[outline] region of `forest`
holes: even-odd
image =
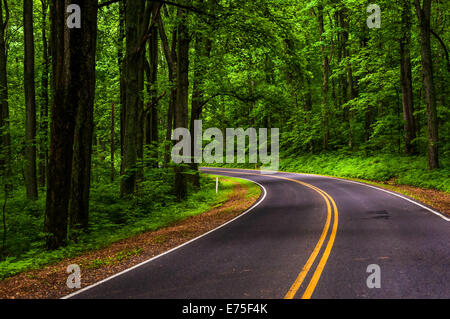
[[[156,228],[181,216],[186,209],[202,211],[217,202],[213,181],[199,172],[200,163],[176,164],[171,160],[172,133],[175,128],[187,128],[192,131],[196,120],[203,120],[203,128],[280,128],[280,170],[286,170],[379,181],[393,180],[397,183],[450,192],[450,130],[448,96],[450,84],[449,30],[450,2],[441,0],[284,0],[0,0],[0,211],[0,278],[100,247],[130,235]],[[379,25],[371,26],[372,18],[377,12],[371,4],[379,8]],[[253,168],[254,163],[239,166]]]

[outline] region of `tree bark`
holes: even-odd
[[[150,97],[150,101],[148,105],[152,107],[145,113],[145,122],[146,132],[145,143],[150,147],[151,167],[158,167],[158,109],[157,82],[158,64],[158,53],[159,49],[158,36],[158,26],[155,22],[151,27],[150,35],[148,43],[149,65],[147,75],[147,90]],[[155,17],[155,15],[159,15],[159,4],[155,2],[153,5],[152,14],[154,18],[159,20],[159,17]]]
[[[341,82],[342,92],[342,103],[345,104],[356,97],[356,92],[354,87],[352,66],[351,66],[350,62],[347,62],[346,69],[347,70],[346,75],[342,76]],[[341,49],[339,50],[345,59],[348,60],[350,56],[350,50],[348,47],[349,36],[348,27],[348,20],[347,9],[343,7],[338,13],[339,19],[338,19],[340,27],[342,28],[341,39]],[[346,105],[343,109],[343,116],[346,123],[347,135],[347,145],[351,150],[353,146],[353,136],[351,126],[351,120],[352,116],[351,111]]]
[[[151,55],[150,62],[151,67],[152,91],[152,97],[151,122],[152,126],[151,133],[151,141],[154,145],[153,146],[154,150],[154,154],[153,154],[156,159],[156,165],[157,167],[158,151],[158,144],[159,140],[158,133],[158,106],[157,99],[158,101],[157,90],[157,86],[158,60],[159,45],[158,38],[158,26],[154,25],[152,28],[152,33],[150,40]],[[154,5],[153,15],[159,14],[159,7],[157,10],[156,8],[159,4]]]
[[[177,47],[177,28],[174,28],[172,35],[172,40],[171,47],[169,46],[169,42],[166,35],[163,23],[161,18],[158,18],[158,24],[159,32],[163,46],[164,55],[165,55],[168,66],[168,74],[169,82],[172,86],[169,101],[168,111],[167,118],[166,141],[164,152],[164,166],[167,167],[170,161],[170,146],[172,143],[171,139],[172,131],[174,124],[174,111],[176,100],[177,91],[176,82]]]
[[[24,64],[24,83],[26,112],[25,157],[26,161],[25,166],[25,180],[27,199],[36,200],[38,196],[37,186],[36,165],[36,109],[35,86],[35,65],[33,19],[33,0],[23,0],[23,7],[24,39],[24,49],[25,53]]]
[[[416,153],[416,148],[412,141],[416,138],[415,129],[412,80],[411,63],[410,54],[411,32],[411,5],[409,0],[403,2],[402,11],[402,37],[400,41],[401,74],[402,102],[403,108],[404,128],[405,150],[405,155],[412,155]]]
[[[94,125],[93,118],[95,94],[95,86],[96,82],[95,71],[96,44],[97,38],[97,9],[98,1],[92,0],[79,0],[79,4],[82,10],[83,15],[81,28],[82,32],[70,45],[70,52],[71,56],[76,56],[76,64],[79,69],[72,69],[71,76],[78,79],[79,83],[71,82],[69,89],[75,96],[74,106],[77,110],[76,122],[74,134],[73,159],[71,188],[70,209],[69,213],[70,225],[70,230],[87,230],[89,217],[89,203],[91,172],[91,163],[93,132]],[[76,231],[72,237],[76,237]],[[79,73],[75,77],[74,73]]]
[[[9,11],[6,0],[0,0],[0,148],[0,175],[4,177],[6,181],[6,185],[8,189],[12,189],[12,183],[8,180],[12,177],[11,160],[11,142],[9,118],[8,90],[7,67],[6,36],[6,30],[8,26],[9,15]],[[5,14],[5,20],[3,17]]]
[[[48,5],[47,0],[41,0],[42,8],[42,21],[41,30],[43,46],[43,58],[42,62],[43,68],[41,79],[40,109],[40,142],[38,171],[39,185],[44,188],[46,181],[46,168],[48,164],[48,116],[49,94],[49,62],[47,36],[47,15]]]
[[[52,0],[50,4],[51,24],[52,37],[51,46],[54,80],[53,87],[53,100],[51,112],[51,137],[48,176],[46,211],[44,230],[47,234],[47,249],[55,249],[65,244],[67,237],[69,201],[71,197],[70,214],[70,225],[75,228],[82,224],[86,225],[86,210],[89,194],[90,166],[90,154],[92,138],[92,111],[95,82],[94,70],[95,60],[97,8],[97,2],[83,0],[71,1],[70,4],[78,4],[83,14],[82,27],[69,29],[66,25],[66,9],[69,1],[64,2],[56,0]]]
[[[68,210],[69,202],[72,166],[73,143],[76,112],[76,106],[69,98],[68,89],[72,80],[76,80],[71,77],[71,64],[72,60],[69,54],[69,45],[72,36],[77,37],[77,29],[66,30],[66,2],[58,0],[51,0],[50,5],[52,70],[53,74],[52,87],[53,95],[51,111],[50,147],[49,158],[46,209],[44,231],[47,235],[46,245],[48,249],[55,249],[65,244],[67,237]]]
[[[142,39],[144,35],[144,23],[145,1],[127,1],[125,10],[126,38],[126,52],[124,72],[125,80],[125,98],[126,110],[124,115],[123,158],[123,177],[121,183],[121,195],[124,196],[134,193],[138,174],[138,160],[142,154],[142,134],[143,130],[141,125],[143,100],[142,99],[142,92],[144,84],[143,78],[144,76],[143,72],[144,60],[143,50],[138,50]]]
[[[123,44],[125,37],[125,5],[123,1],[119,1],[119,27],[118,50],[118,60],[120,84],[120,148],[121,146],[120,153],[121,159],[120,174],[123,175],[123,163],[125,139],[125,125],[126,103],[126,90],[125,81],[124,66],[125,62],[124,59]]]
[[[195,41],[195,66],[193,78],[193,89],[191,105],[190,131],[191,137],[191,147],[192,161],[189,167],[195,172],[191,177],[192,183],[195,187],[200,188],[200,177],[198,169],[198,163],[195,163],[194,158],[194,150],[197,142],[195,136],[194,125],[196,120],[200,120],[203,111],[202,106],[204,103],[204,91],[203,87],[206,70],[203,60],[209,58],[211,47],[211,41],[207,39],[201,34],[197,34]]]
[[[111,121],[110,142],[110,148],[111,168],[111,183],[113,183],[115,179],[115,104],[113,103],[111,107]]]
[[[179,20],[178,29],[178,41],[177,76],[177,94],[175,108],[175,128],[188,128],[188,112],[189,78],[189,49],[190,45],[189,32],[187,20],[187,14],[185,10],[178,8],[178,15]],[[187,183],[183,165],[177,165],[175,168],[175,193],[178,199],[180,200],[185,198],[187,194]]]
[[[423,7],[420,0],[415,0],[415,5],[419,23],[420,34],[419,39],[421,50],[421,55],[423,76],[423,80],[425,91],[425,100],[427,107],[427,126],[428,148],[428,167],[430,170],[439,168],[438,149],[438,126],[436,105],[435,92],[433,77],[433,69],[431,49],[431,38],[430,40],[431,30],[430,22],[431,14],[431,10],[432,0],[423,0]]]
[[[329,62],[328,57],[325,51],[325,46],[322,42],[321,48],[322,58],[322,76],[323,80],[322,87],[322,101],[323,107],[322,111],[323,121],[323,148],[324,150],[328,149],[329,137],[329,118],[328,101],[329,79]],[[324,33],[325,33],[324,25],[323,6],[319,4],[318,9],[318,21],[320,38],[323,43],[325,39]]]

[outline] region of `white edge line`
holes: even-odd
[[[350,183],[362,185],[378,190],[385,192],[410,202],[434,214],[438,216],[447,221],[450,221],[450,218],[449,218],[445,216],[441,213],[421,204],[416,201],[406,197],[399,194],[379,187],[364,183],[360,182],[354,181],[338,178],[330,177],[331,178],[344,181]]]
[[[366,183],[354,181],[343,178],[333,177],[320,175],[318,174],[299,173],[279,171],[276,173],[282,173],[298,175],[316,176],[326,178],[333,179],[350,183],[357,184],[372,188],[387,193],[405,200],[410,202],[432,213],[445,220],[446,221],[450,221],[450,218],[447,217],[440,212],[434,210],[424,205],[423,205],[416,201],[406,197],[394,192],[384,189],[380,187],[374,186]],[[227,168],[226,169],[233,170],[237,170],[239,169]],[[265,171],[261,170],[259,171],[263,172]]]
[[[255,204],[251,207],[236,217],[220,226],[182,244],[163,253],[134,266],[116,274],[106,278],[98,282],[86,287],[59,299],[68,299],[86,291],[90,289],[100,285],[112,279],[122,275],[137,268],[142,266],[155,260],[172,252],[190,244],[191,243],[201,238],[206,236],[211,233],[220,229],[233,222],[243,216],[247,214],[262,203],[265,199],[267,194],[266,188],[257,182],[251,180],[246,178],[238,177],[232,177],[233,178],[241,179],[246,180],[258,185],[262,189],[264,193],[260,200]],[[216,175],[222,175],[220,174],[213,174]]]

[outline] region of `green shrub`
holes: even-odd
[[[362,179],[378,181],[388,181],[395,178],[398,184],[402,184],[450,192],[450,169],[446,167],[432,171],[427,171],[427,160],[423,157],[404,157],[389,155],[366,156],[362,155],[350,155],[338,153],[325,153],[318,155],[306,155],[287,157],[281,159],[280,170],[304,173],[320,174],[341,177],[357,178]]]

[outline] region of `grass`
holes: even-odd
[[[247,199],[260,196],[261,194],[261,188],[256,184],[252,182],[245,180],[239,179],[239,183],[245,185],[248,189],[246,196]]]
[[[245,179],[229,177],[224,177],[226,178],[225,181],[229,183],[229,182],[238,183],[242,186],[244,186],[247,190],[245,197],[247,199],[255,197],[260,196],[261,192],[261,188],[255,183]],[[224,178],[223,176],[216,175],[210,175],[210,177],[216,179],[214,178],[219,177],[219,181]]]
[[[121,251],[117,254],[116,255],[104,258],[99,258],[92,261],[87,265],[83,265],[79,264],[84,268],[89,269],[94,269],[103,267],[113,265],[128,259],[131,257],[139,255],[141,253],[142,249],[138,248],[137,249],[129,250],[125,250]]]
[[[381,182],[392,181],[396,184],[413,186],[428,189],[432,189],[450,193],[450,164],[448,160],[442,160],[442,168],[437,170],[429,171],[427,168],[427,159],[423,156],[416,156],[406,157],[390,154],[384,154],[368,156],[367,155],[341,152],[326,152],[328,153],[290,156],[285,156],[281,155],[279,170],[301,173],[307,173],[331,176],[345,178],[355,178],[368,181],[376,181]],[[230,164],[207,164],[211,167],[258,169],[254,164],[245,163],[245,164],[232,163]]]
[[[350,156],[338,153],[327,153],[319,155],[307,155],[285,158],[281,160],[280,166],[280,170],[305,173],[319,174],[331,176],[383,182],[393,180],[395,184],[412,186],[450,192],[450,169],[447,167],[432,171],[428,171],[425,157],[404,157],[388,155],[366,156]]]
[[[220,179],[219,194],[215,190],[215,179],[208,176],[202,176],[201,181],[202,186],[200,190],[191,190],[187,199],[181,202],[177,202],[171,192],[170,183],[171,177],[163,174],[158,176],[152,176],[151,182],[142,183],[137,195],[126,198],[119,198],[119,183],[107,185],[103,184],[93,185],[90,204],[90,231],[85,234],[81,234],[77,242],[69,242],[66,246],[54,251],[48,251],[44,250],[45,235],[42,231],[45,206],[45,197],[42,193],[39,200],[34,202],[28,201],[24,198],[23,191],[19,190],[7,201],[7,238],[6,245],[8,252],[7,258],[0,262],[0,280],[27,270],[39,269],[44,266],[66,258],[74,257],[86,252],[103,248],[114,242],[148,231],[153,231],[170,225],[176,222],[207,211],[213,207],[222,204],[233,191],[235,179]],[[97,267],[103,264],[117,262],[116,258],[126,258],[137,252],[124,252],[123,256],[115,256],[110,260],[99,260],[89,267]],[[249,193],[255,194],[260,187],[249,187]],[[251,182],[239,180],[243,185]],[[165,241],[164,237],[157,240]],[[0,230],[0,239],[2,234]]]

